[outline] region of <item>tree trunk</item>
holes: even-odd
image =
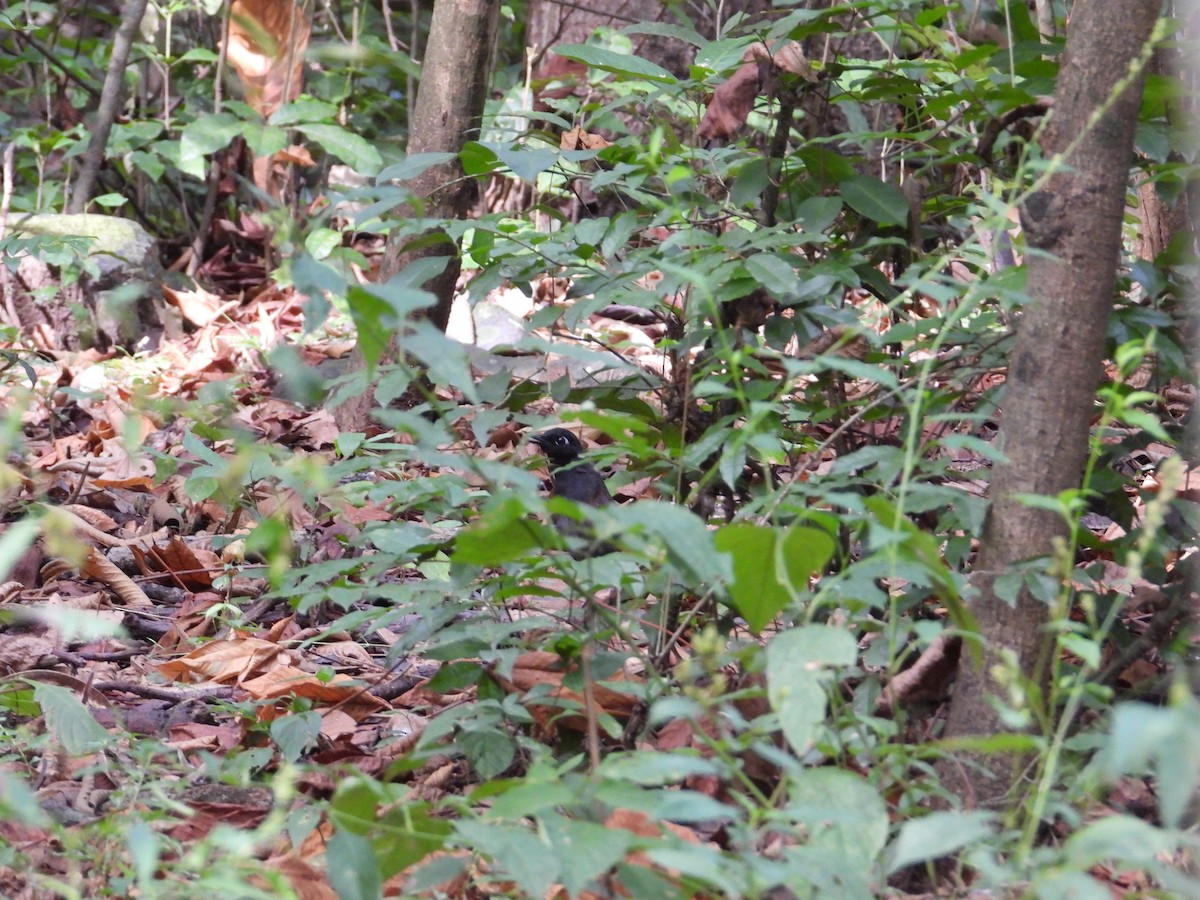
[[[430,152],[459,152],[467,141],[478,138],[489,79],[499,6],[498,0],[436,0],[417,98],[410,125],[409,156]],[[395,238],[389,242],[381,269],[381,279],[389,279],[418,258],[434,255],[450,257],[444,273],[423,285],[438,298],[428,317],[443,332],[448,321],[461,263],[457,247],[446,235],[445,240],[429,242],[427,235],[416,250],[406,250],[407,238]],[[466,178],[458,158],[429,168],[406,185],[424,207],[417,214],[430,218],[454,219],[466,217],[473,199],[474,183]],[[369,415],[374,406],[374,386],[343,403],[333,413],[342,431],[364,431],[369,422]],[[395,362],[399,356],[394,336],[381,362]],[[362,368],[363,358],[356,356],[355,367]]]
[[[147,0],[135,0],[124,5],[120,24],[113,41],[112,52],[89,144],[74,191],[65,212],[76,214],[85,212],[105,157],[107,141],[122,102],[125,74],[131,49],[146,9]]]
[[[976,666],[965,651],[946,726],[947,738],[994,735],[1005,728],[990,698],[1006,693],[995,673],[1006,651],[1014,653],[1024,674],[1044,683],[1047,669],[1049,608],[1023,589],[1014,606],[996,593],[996,578],[1022,562],[1052,555],[1055,539],[1065,534],[1065,524],[1056,513],[1024,504],[1020,495],[1052,497],[1080,485],[1121,245],[1121,227],[1142,87],[1142,77],[1129,77],[1131,63],[1139,60],[1161,8],[1160,0],[1129,0],[1117,16],[1103,0],[1077,0],[1072,9],[1065,56],[1044,141],[1044,156],[1057,162],[1043,189],[1030,196],[1022,211],[1029,252],[1029,301],[1022,314],[1003,399],[1003,422],[998,442],[1007,459],[995,468],[974,585],[979,597],[972,604],[982,639],[982,665]],[[967,808],[999,805],[1011,788],[1020,759],[973,757],[967,765],[946,765],[942,772],[946,785],[959,794]]]

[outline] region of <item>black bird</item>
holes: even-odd
[[[530,438],[547,455],[552,477],[551,496],[560,496],[577,503],[594,507],[601,507],[614,502],[600,473],[591,465],[579,459],[585,445],[571,432],[562,428],[552,428]],[[553,514],[552,521],[557,530],[566,537],[580,537],[592,544],[583,552],[572,552],[573,557],[580,558],[614,552],[616,548],[607,543],[594,544],[592,531],[583,523],[562,514]]]

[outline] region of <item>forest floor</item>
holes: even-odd
[[[9,573],[0,594],[11,625],[0,636],[6,741],[44,729],[57,737],[63,752],[40,753],[9,745],[3,767],[29,784],[45,817],[0,822],[0,837],[29,861],[24,871],[0,865],[0,895],[46,897],[50,881],[72,884],[81,896],[105,896],[113,869],[87,865],[63,846],[60,827],[77,828],[103,819],[117,797],[159,778],[186,812],[155,823],[182,855],[219,825],[254,830],[270,815],[274,800],[255,778],[220,784],[203,777],[207,759],[238,753],[248,773],[286,770],[301,798],[328,799],[347,771],[385,778],[438,714],[474,698],[474,688],[428,687],[445,662],[413,656],[389,661],[388,649],[405,623],[370,630],[328,626],[353,610],[322,604],[300,611],[273,592],[265,560],[244,540],[257,522],[277,518],[307,565],[343,560],[360,528],[401,514],[390,502],[347,502],[333,483],[313,501],[278,480],[239,471],[238,450],[248,440],[312,459],[317,468],[352,451],[326,408],[295,403],[289,382],[266,363],[269,349],[287,342],[307,370],[324,381],[353,350],[353,329],[338,317],[303,339],[301,297],[270,285],[247,303],[200,291],[174,297],[190,329],[185,337],[134,357],[85,351],[30,360],[39,381],[33,393],[11,370],[0,384],[0,406],[22,405],[23,454],[8,461],[23,481],[9,499],[50,505],[24,543],[8,524]],[[556,653],[529,649],[499,682],[517,696],[535,690],[576,701],[624,723],[637,706],[629,695],[598,687],[589,699],[568,686]],[[484,313],[458,310],[451,333],[484,345],[500,343],[538,307],[562,301],[562,287],[549,278],[528,297],[517,291],[489,296]],[[328,816],[318,816],[295,844],[282,839],[259,852],[304,898],[334,897],[321,861],[334,829]],[[500,416],[479,441],[466,418],[450,451],[545,471],[524,433]],[[627,361],[654,368],[661,328],[593,317],[571,340],[620,345]],[[432,800],[467,791],[478,783],[458,758],[437,757],[406,777],[412,796]],[[1156,587],[1144,583],[1127,586],[1132,598],[1122,616],[1128,634],[1145,633],[1155,618]],[[1150,818],[1156,805],[1148,782],[1128,778],[1111,792],[1110,807]],[[1140,685],[1161,679],[1165,664],[1151,646],[1113,673],[1113,684]],[[549,589],[549,597],[515,596],[506,604],[513,619],[536,614],[564,620],[573,612]],[[701,743],[683,724],[660,729],[645,746],[665,750]],[[651,481],[624,472],[618,499],[631,502],[656,495]],[[1097,872],[1117,891],[1144,891],[1150,884],[1139,872]],[[553,379],[572,370],[570,356],[519,361]],[[542,718],[539,732],[586,729],[585,718]],[[912,688],[914,695],[944,697],[944,670]],[[317,713],[294,731],[277,724],[298,708]],[[717,841],[701,828],[671,825],[689,841]],[[632,830],[653,826],[631,811],[629,820],[608,824]],[[1112,539],[1121,525],[1097,520],[1099,539]],[[405,479],[415,474],[388,468],[369,477]],[[419,566],[390,573],[399,580],[421,577]],[[42,718],[21,711],[32,691]],[[148,759],[135,748],[148,736],[156,749]],[[692,787],[717,793],[721,785],[698,778]],[[983,492],[966,473],[957,488]],[[547,398],[537,411],[552,418],[557,406]],[[395,893],[406,875],[400,872],[384,890]],[[675,648],[679,658],[691,652],[685,640]],[[1148,456],[1171,452],[1151,443]],[[1114,565],[1111,582],[1125,577]]]

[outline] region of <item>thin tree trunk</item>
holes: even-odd
[[[429,152],[459,152],[468,140],[478,139],[491,68],[491,56],[496,30],[500,0],[436,0],[415,107],[410,122],[409,156]],[[446,329],[461,264],[457,248],[448,236],[439,242],[422,239],[420,249],[406,250],[403,239],[390,240],[380,274],[385,281],[419,258],[434,255],[450,257],[444,272],[423,286],[438,298],[428,317],[441,331]],[[427,218],[453,219],[466,217],[473,199],[475,188],[456,159],[431,167],[406,185],[421,202],[420,215]],[[345,431],[364,431],[374,404],[374,386],[342,403],[334,412],[339,427]],[[399,354],[394,336],[381,363],[396,361]],[[363,362],[359,355],[355,365],[361,369]],[[411,209],[399,214],[414,214]]]
[[[92,130],[92,135],[73,194],[66,209],[67,213],[81,213],[86,210],[103,161],[108,138],[122,100],[125,73],[133,42],[145,12],[148,0],[134,0],[124,5],[121,21],[114,39],[112,53]]]
[[[973,665],[972,654],[965,651],[949,714],[946,737],[995,735],[1005,729],[991,697],[1007,698],[996,672],[1008,651],[1015,654],[1023,673],[1045,683],[1049,606],[1022,589],[1014,605],[997,593],[996,579],[1024,561],[1051,556],[1066,527],[1060,515],[1022,503],[1021,495],[1052,497],[1080,485],[1121,247],[1121,229],[1143,78],[1130,76],[1130,64],[1140,59],[1162,6],[1160,0],[1128,0],[1117,16],[1104,0],[1078,0],[1073,6],[1064,60],[1044,141],[1044,157],[1060,159],[1043,188],[1031,196],[1022,210],[1029,252],[1029,301],[1023,311],[1005,389],[999,446],[1008,459],[995,468],[974,585],[979,595],[971,605],[981,627],[982,665]],[[943,767],[943,778],[969,807],[998,805],[1012,788],[1019,759],[975,757]]]

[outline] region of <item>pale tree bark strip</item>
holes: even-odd
[[[1066,534],[1066,525],[1057,514],[1023,504],[1018,495],[1056,496],[1081,484],[1121,246],[1121,228],[1142,88],[1142,75],[1131,76],[1131,65],[1145,59],[1144,50],[1162,6],[1160,0],[1129,0],[1117,16],[1105,0],[1078,0],[1074,5],[1052,113],[1043,141],[1044,158],[1063,157],[1054,172],[1024,206],[1022,218],[1029,246],[1029,300],[1021,316],[1002,403],[1003,416],[999,445],[1007,460],[995,468],[991,485],[992,503],[985,523],[974,585],[979,595],[972,603],[983,641],[983,666],[977,667],[965,651],[949,714],[946,737],[998,734],[1006,729],[988,698],[1006,693],[992,673],[1005,649],[1016,653],[1024,672],[1037,678],[1046,653],[1048,606],[1023,590],[1014,607],[996,593],[996,578],[1023,561],[1051,555],[1055,538]],[[1001,804],[1012,786],[1018,759],[976,759],[986,771],[967,765],[947,765],[942,771],[947,784],[969,808]]]
[[[408,156],[429,152],[459,152],[468,140],[478,139],[490,76],[492,51],[498,22],[499,0],[436,0],[414,109],[410,121]],[[406,185],[423,204],[420,216],[445,219],[463,218],[470,209],[474,190],[457,159],[431,167]],[[448,240],[405,253],[401,241],[390,240],[380,274],[385,280],[401,271],[419,256],[446,255],[451,257],[444,273],[423,286],[437,297],[436,305],[427,315],[443,332],[449,319],[454,290],[462,266],[457,250]],[[374,385],[343,403],[334,410],[335,419],[342,431],[364,431],[374,404]],[[398,354],[394,337],[381,363],[396,361]],[[355,365],[364,365],[360,354]]]

